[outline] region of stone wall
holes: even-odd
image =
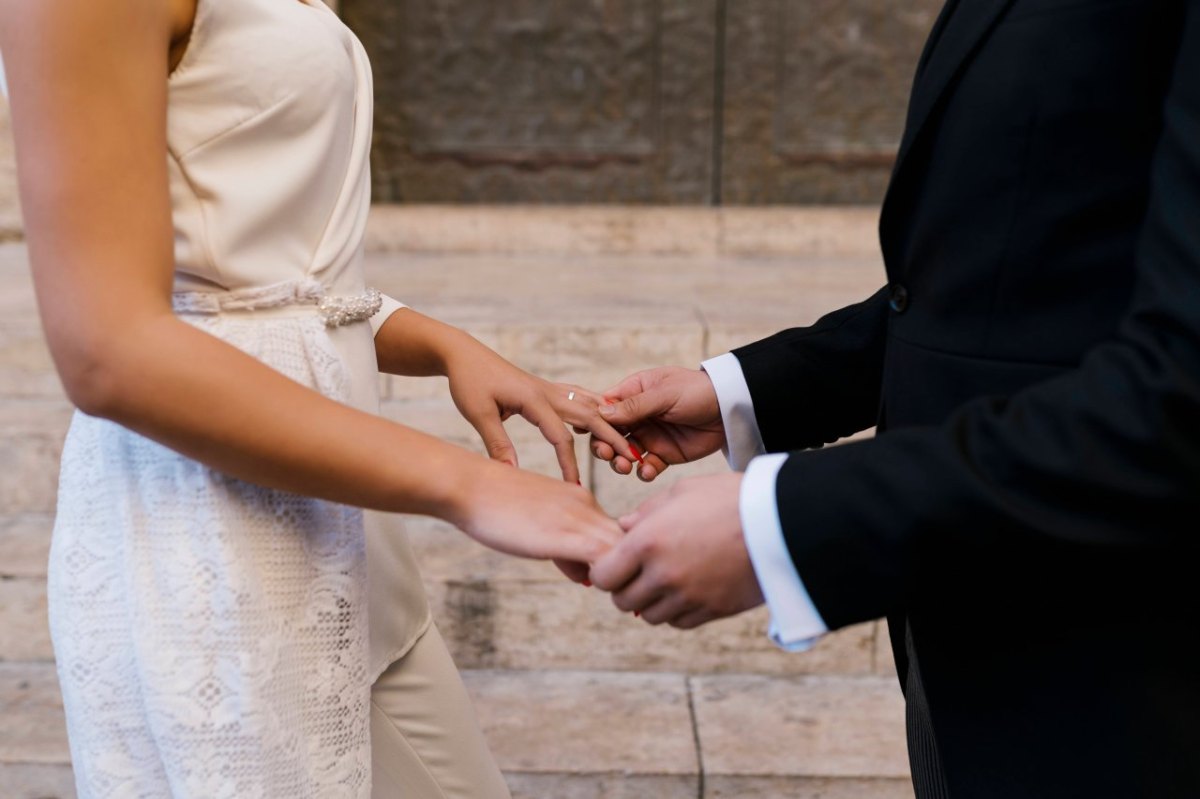
[[[941,2],[925,0],[899,5],[863,0],[565,0],[549,4],[518,0],[342,0],[342,14],[370,51],[377,78],[375,170],[377,199],[390,202],[666,203],[670,204],[876,203],[881,199],[896,149],[916,58]]]
[[[900,5],[864,0],[563,0],[549,4],[520,0],[341,0],[341,13],[369,49],[376,76],[375,196],[378,202],[727,205],[879,203],[890,173],[916,59],[941,0],[920,0]],[[0,106],[0,241],[19,230],[6,107]]]

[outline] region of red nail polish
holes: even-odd
[[[577,485],[582,486],[582,484],[581,480],[578,480],[577,478]]]
[[[586,579],[582,581],[582,585],[587,588],[591,588],[593,584],[590,580]]]
[[[633,614],[635,618],[640,618],[640,612],[635,610]]]

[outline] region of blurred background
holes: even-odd
[[[525,369],[601,390],[636,369],[671,363],[686,366],[865,297],[885,280],[874,229],[902,128],[915,61],[941,3],[867,0],[343,0],[334,6],[367,47],[375,70],[374,208],[367,236],[370,282],[421,310],[467,329]],[[785,655],[766,641],[764,610],[688,633],[652,628],[616,612],[604,595],[566,583],[551,566],[494,557],[441,523],[413,518],[409,525],[439,622],[478,704],[482,721],[515,794],[520,799],[614,799],[694,797],[911,798],[904,744],[903,707],[882,622],[839,631],[806,655]],[[7,110],[0,100],[0,720],[0,799],[74,796],[46,616],[45,566],[61,442],[71,413],[46,352],[36,314],[17,198]],[[441,380],[382,379],[385,415],[480,451],[474,432],[457,417]],[[587,483],[610,513],[624,513],[657,489],[590,463],[580,441]],[[518,420],[508,424],[526,467],[553,474],[554,453]],[[719,456],[666,474],[659,483],[727,468]]]

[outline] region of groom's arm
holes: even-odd
[[[888,295],[883,289],[864,302],[828,314],[811,327],[786,331],[703,363],[716,392],[726,436],[725,452],[733,469],[746,472],[740,491],[739,506],[745,544],[758,582],[771,613],[769,635],[776,644],[790,651],[803,651],[828,631],[789,555],[776,500],[777,475],[787,458],[782,453],[758,458],[770,449],[788,449],[788,442],[810,442],[799,446],[819,446],[873,425],[878,408]],[[763,420],[770,426],[764,433]]]
[[[809,327],[786,330],[703,363],[717,393],[727,440],[726,453],[734,469],[743,470],[754,456],[769,452],[782,452],[819,447],[873,426],[877,421],[888,312],[888,292],[885,287],[864,301],[828,314]]]

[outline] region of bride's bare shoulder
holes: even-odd
[[[198,0],[156,0],[166,6],[170,28],[170,44],[169,61],[172,70],[182,58],[187,46],[195,20]],[[6,27],[16,27],[16,17],[28,14],[29,8],[26,4],[27,0],[0,0],[0,18],[11,24]],[[64,0],[64,11],[69,14],[69,7],[71,0]],[[0,81],[3,81],[3,72],[0,66]]]

